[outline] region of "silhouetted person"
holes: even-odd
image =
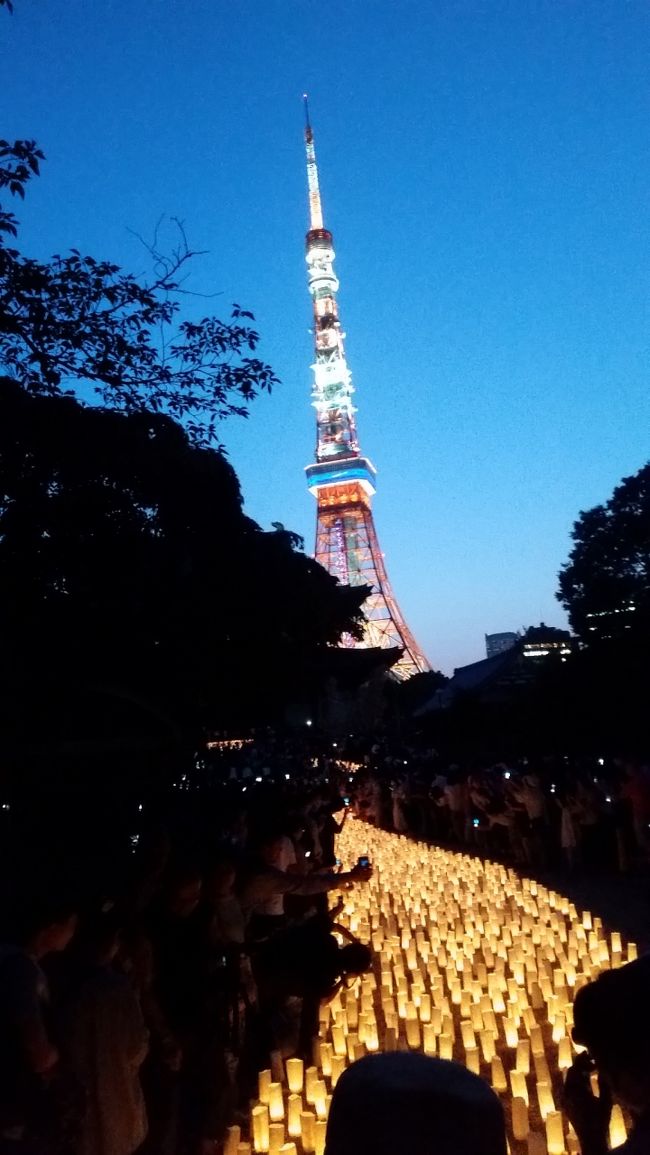
[[[506,1155],[506,1139],[503,1112],[498,1098],[487,1083],[459,1064],[427,1057],[418,1052],[406,1053],[391,1052],[366,1056],[345,1070],[337,1083],[329,1113],[325,1155],[396,1155],[399,1151],[413,1155]]]
[[[77,989],[64,1013],[62,1043],[66,1059],[85,1092],[86,1108],[76,1155],[131,1155],[142,1143],[147,1132],[146,1114],[139,1072],[148,1050],[148,1035],[136,993],[128,978],[113,968],[120,944],[120,922],[113,913],[95,916],[82,926],[75,946]]]
[[[608,1130],[612,1101],[616,1101],[629,1111],[636,1122],[627,1142],[616,1150],[622,1155],[646,1155],[650,1150],[650,957],[646,957],[618,969],[605,972],[578,992],[574,1006],[574,1041],[587,1048],[587,1053],[578,1056],[566,1079],[564,1109],[575,1130],[581,1145],[582,1155],[601,1155],[608,1150]],[[601,1093],[598,1098],[592,1092],[590,1077],[594,1067],[598,1073]]]
[[[314,1037],[318,1034],[319,1010],[321,1002],[331,1000],[346,981],[369,971],[372,964],[372,953],[368,947],[358,942],[346,932],[351,941],[341,947],[333,934],[328,919],[314,917],[274,938],[260,948],[256,958],[256,971],[261,1005],[271,1009],[290,996],[301,996],[302,1004],[298,1050],[302,1056],[310,1061]]]
[[[13,941],[0,946],[0,1152],[14,1152],[26,1155],[48,1151],[55,1115],[51,1085],[59,1064],[59,1053],[51,1034],[48,981],[40,964],[48,955],[65,950],[75,934],[77,917],[74,906],[66,902],[45,898],[25,905],[19,912]]]

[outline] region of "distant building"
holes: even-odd
[[[501,632],[503,633],[485,634],[486,657],[490,658],[496,655],[504,652],[514,647],[520,639],[519,633],[515,632]]]
[[[525,658],[535,660],[544,658],[554,655],[561,656],[564,660],[572,651],[572,638],[570,632],[555,627],[549,626],[542,622],[539,626],[529,627],[522,636],[522,653]]]

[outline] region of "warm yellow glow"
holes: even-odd
[[[491,1083],[504,1102],[511,1150],[536,1155],[562,1155],[576,1150],[575,1138],[560,1112],[562,1074],[572,1062],[572,1002],[579,987],[610,966],[618,966],[637,956],[634,943],[626,946],[617,932],[607,937],[599,919],[588,912],[578,912],[568,899],[501,866],[390,835],[351,818],[338,841],[338,855],[351,866],[361,854],[368,854],[375,870],[370,883],[344,892],[345,907],[339,921],[374,949],[376,968],[321,1009],[320,1041],[311,1067],[290,1058],[280,1070],[279,1057],[273,1056],[273,1070],[259,1073],[259,1100],[252,1112],[253,1149],[266,1155],[270,1142],[278,1155],[322,1155],[331,1093],[346,1065],[370,1051],[408,1048],[459,1061]],[[623,1143],[626,1134],[622,1113],[615,1107],[609,1132],[612,1145]],[[227,1155],[245,1155],[234,1128]],[[290,1141],[278,1146],[280,1134],[279,1126]]]

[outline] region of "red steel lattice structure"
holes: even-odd
[[[317,417],[316,461],[305,469],[309,487],[317,499],[316,560],[344,584],[371,586],[371,592],[363,607],[367,622],[361,643],[347,637],[342,644],[366,647],[398,647],[403,651],[392,671],[401,680],[431,668],[409,630],[393,594],[375,529],[370,500],[375,491],[376,468],[360,451],[356,427],[356,409],[352,402],[353,388],[344,350],[344,335],[339,320],[336,294],[340,285],[334,271],[333,235],[324,227],[313,136],[305,97],[306,125],[305,129],[310,215],[306,244],[309,288],[313,304],[315,351],[313,401]]]

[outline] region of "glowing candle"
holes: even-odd
[[[516,1140],[521,1141],[525,1140],[528,1136],[529,1132],[528,1106],[523,1097],[515,1096],[512,1100],[512,1123],[513,1135]]]
[[[537,1095],[540,1113],[543,1120],[546,1121],[547,1117],[555,1111],[555,1105],[550,1084],[538,1081],[537,1086]]]
[[[327,1090],[325,1082],[321,1080],[317,1080],[314,1087],[314,1106],[316,1113],[318,1119],[325,1119],[327,1114],[326,1101]]]
[[[509,1048],[516,1048],[518,1044],[518,1033],[516,1024],[514,1023],[512,1019],[507,1018],[504,1022],[504,1028],[506,1043]]]
[[[542,1032],[540,1026],[536,1025],[531,1029],[530,1036],[530,1043],[533,1056],[544,1054],[544,1045]]]
[[[284,1104],[283,1100],[282,1087],[279,1082],[271,1082],[269,1086],[269,1098],[268,1105],[269,1115],[271,1122],[278,1122],[284,1119]]]
[[[521,1038],[517,1045],[517,1055],[515,1061],[515,1066],[517,1071],[522,1071],[524,1075],[530,1074],[530,1044],[527,1038]]]
[[[483,1029],[480,1033],[481,1048],[485,1062],[490,1064],[495,1055],[495,1050],[494,1037],[491,1031]]]
[[[303,1107],[302,1096],[298,1094],[293,1093],[288,1096],[287,1111],[288,1118],[287,1125],[288,1134],[292,1138],[299,1138],[301,1133],[301,1114]]]
[[[344,1057],[336,1054],[332,1056],[332,1064],[331,1085],[333,1089],[336,1085],[339,1078],[345,1068],[346,1065]]]
[[[334,1026],[332,1029],[332,1043],[334,1050],[335,1056],[345,1056],[347,1052],[347,1048],[345,1034],[342,1028],[338,1026]]]
[[[274,1122],[269,1125],[269,1155],[277,1155],[284,1143],[285,1136],[283,1123]]]
[[[498,1055],[491,1060],[491,1077],[492,1085],[495,1091],[500,1092],[507,1090],[507,1082],[502,1062]]]
[[[313,1105],[315,1099],[316,1087],[319,1080],[318,1071],[316,1067],[310,1066],[305,1070],[305,1099],[308,1104]]]
[[[297,1155],[297,1148],[295,1143],[291,1142],[284,1143],[280,1149],[279,1155]]]
[[[286,1062],[286,1070],[288,1087],[291,1094],[301,1094],[303,1087],[304,1067],[303,1060],[299,1058],[289,1058]],[[324,1058],[323,1051],[327,1044],[323,1044],[321,1048],[321,1057]],[[331,1054],[331,1047],[329,1049]]]
[[[513,1098],[522,1098],[527,1108],[529,1104],[529,1099],[528,1088],[526,1078],[524,1073],[518,1070],[510,1071],[511,1090]]]
[[[323,1120],[317,1120],[315,1124],[314,1133],[314,1149],[315,1155],[324,1155],[325,1149],[326,1132],[327,1128],[327,1122]]]
[[[478,1047],[468,1047],[465,1053],[465,1065],[469,1071],[473,1071],[475,1075],[480,1075],[481,1071],[481,1063],[478,1051]]]
[[[237,1155],[251,1155],[251,1145],[247,1142],[240,1142],[237,1148]]]
[[[476,1042],[474,1030],[471,1021],[467,1020],[461,1022],[461,1036],[465,1050],[471,1049],[476,1047]]]
[[[303,1149],[306,1155],[312,1155],[315,1147],[315,1116],[311,1111],[306,1111],[301,1113],[301,1136]]]
[[[241,1127],[235,1124],[227,1129],[224,1147],[224,1155],[237,1155],[237,1150],[241,1140]]]
[[[253,1148],[256,1153],[267,1153],[269,1150],[269,1116],[267,1107],[263,1104],[259,1104],[253,1108],[251,1113],[252,1123],[252,1128]]]
[[[609,1128],[609,1142],[612,1149],[620,1146],[627,1141],[627,1131],[622,1111],[619,1104],[614,1104],[611,1114]]]
[[[558,1049],[558,1066],[559,1070],[563,1071],[567,1070],[571,1067],[573,1059],[572,1055],[571,1042],[568,1036],[565,1036],[559,1040]]]
[[[423,1025],[423,1047],[424,1053],[430,1056],[436,1056],[436,1033],[432,1023],[428,1023]]]
[[[562,1115],[560,1111],[552,1111],[545,1117],[548,1155],[564,1155],[565,1148]]]
[[[439,1036],[439,1057],[442,1059],[446,1059],[451,1060],[453,1057],[453,1041],[451,1035],[444,1033]]]
[[[408,1045],[412,1048],[420,1048],[420,1024],[414,1012],[413,1017],[407,1016],[405,1024],[406,1032],[406,1037]]]

